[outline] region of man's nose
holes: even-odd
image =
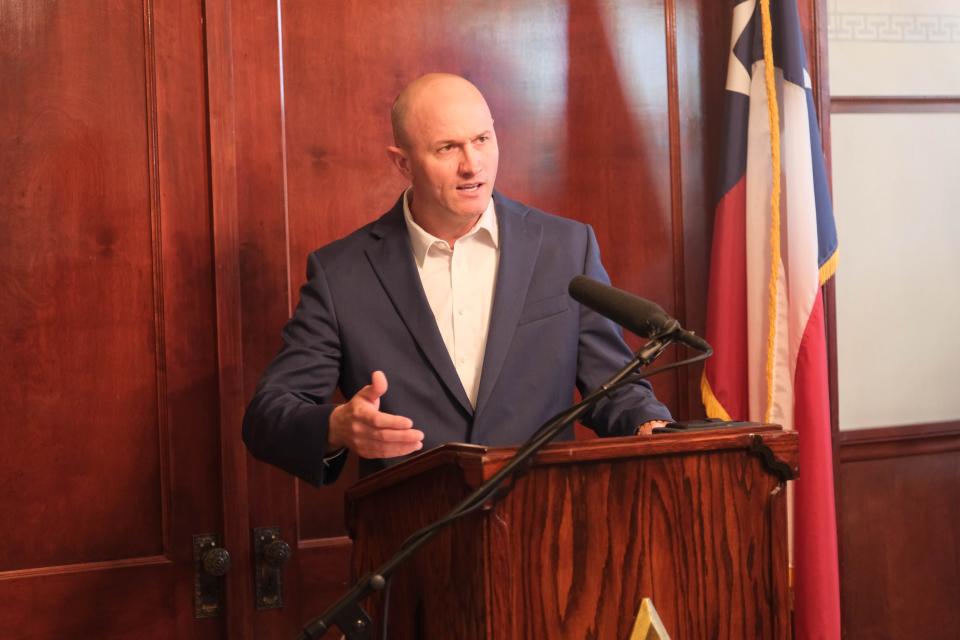
[[[460,174],[466,176],[471,176],[476,174],[482,169],[480,152],[468,145],[463,148],[460,164]]]

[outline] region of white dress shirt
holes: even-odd
[[[404,194],[403,210],[420,279],[442,338],[471,404],[476,407],[498,265],[499,251],[498,226],[492,199],[474,227],[451,247],[447,242],[428,233],[413,220],[408,204],[409,190]]]

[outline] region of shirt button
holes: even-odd
[[[459,316],[463,316],[464,315],[464,311],[465,310],[461,309],[457,311]]]

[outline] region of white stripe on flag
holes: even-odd
[[[794,429],[794,381],[798,351],[816,297],[820,293],[817,259],[818,252],[813,171],[805,89],[784,79],[779,68],[776,74],[781,115],[782,174],[781,221],[781,262],[778,273],[773,374],[773,406],[769,419],[789,429]],[[770,197],[771,193],[770,136],[764,79],[764,61],[754,63],[751,86],[746,177],[746,239],[749,420],[762,421],[766,418],[767,381],[766,374],[770,261]]]
[[[750,22],[756,7],[756,0],[745,0],[734,7],[733,14],[733,24],[731,32],[730,54],[728,64],[728,72],[726,84],[726,89],[746,95],[750,95],[751,79],[749,71],[733,53],[733,48],[740,37],[743,31]]]
[[[784,339],[788,356],[785,369],[776,372],[792,390],[800,344],[816,299],[820,293],[815,191],[806,92],[804,88],[785,81],[780,88],[784,110],[782,122],[784,205],[781,216],[783,236],[782,241],[789,300],[788,315]],[[775,407],[775,418],[794,428],[792,392],[788,404],[785,399],[780,407]]]
[[[764,74],[765,62],[759,61],[753,64],[748,125],[745,207],[746,211],[746,261],[747,349],[749,420],[763,422],[767,395],[766,373],[768,312],[768,286],[770,270],[770,236],[771,228],[770,207],[771,189],[770,132]]]

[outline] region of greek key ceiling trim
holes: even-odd
[[[960,43],[960,14],[914,14],[831,12],[828,17],[828,36],[830,41],[920,43]]]

